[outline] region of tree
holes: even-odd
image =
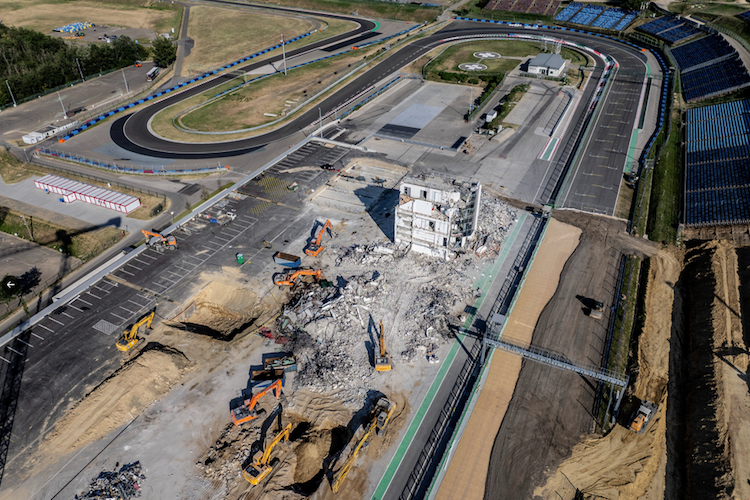
[[[162,68],[169,66],[176,58],[177,47],[167,39],[163,37],[158,37],[154,42],[152,46],[153,50],[153,60],[156,65]]]

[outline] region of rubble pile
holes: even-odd
[[[355,404],[365,395],[368,381],[374,374],[373,358],[379,344],[379,320],[385,319],[387,351],[399,362],[412,362],[419,356],[435,361],[434,352],[443,341],[455,334],[459,326],[459,315],[474,295],[471,285],[475,278],[469,274],[477,270],[475,254],[469,254],[449,262],[407,253],[407,249],[390,245],[356,245],[349,247],[331,247],[330,251],[335,254],[336,266],[352,271],[358,270],[359,274],[344,273],[336,278],[336,286],[326,288],[315,285],[300,286],[280,316],[277,325],[282,334],[292,338],[291,348],[297,356],[299,367],[295,380],[297,386],[319,392],[342,391],[342,398]],[[404,313],[396,318],[400,310]]]
[[[142,471],[142,467],[139,460],[122,466],[119,471],[102,471],[97,477],[93,478],[88,488],[88,492],[80,495],[75,495],[75,500],[89,499],[106,500],[114,499],[125,500],[141,496],[141,481],[146,478]]]
[[[225,427],[213,446],[209,447],[200,460],[196,463],[196,467],[203,472],[206,477],[213,480],[219,480],[229,487],[241,477],[242,465],[250,461],[254,452],[259,451],[253,447],[260,435],[259,427],[253,426],[237,427],[232,423]]]
[[[480,212],[478,220],[478,226],[473,245],[472,250],[477,251],[483,247],[487,250],[494,252],[498,251],[500,246],[511,229],[513,225],[517,220],[517,209],[498,199],[484,194],[481,200]]]

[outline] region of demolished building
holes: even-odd
[[[402,180],[399,186],[400,195],[394,218],[394,239],[396,244],[403,243],[410,244],[413,251],[446,259],[451,258],[458,249],[465,248],[474,237],[477,229],[482,187],[480,183],[464,182],[425,175],[418,177],[407,177]]]

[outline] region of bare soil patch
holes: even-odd
[[[168,392],[171,387],[180,380],[182,376],[190,366],[190,362],[181,352],[156,344],[150,344],[77,403],[55,427],[54,431],[46,438],[48,446],[60,451],[74,449],[102,438],[124,424],[134,419],[150,404]]]

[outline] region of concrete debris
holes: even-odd
[[[97,477],[93,478],[88,488],[88,492],[80,495],[75,495],[74,500],[85,499],[108,500],[127,500],[131,498],[136,498],[141,496],[141,483],[146,477],[143,473],[141,463],[137,461],[122,466],[119,471],[102,471]]]
[[[477,232],[471,249],[481,255],[488,251],[492,254],[496,254],[505,238],[517,220],[517,210],[513,207],[502,201],[491,196],[485,194],[482,199],[482,203],[480,209]]]
[[[196,466],[208,479],[220,481],[225,488],[230,489],[237,481],[241,479],[242,465],[251,461],[253,456],[260,448],[260,427],[248,425],[239,427],[231,423],[224,428],[214,444],[201,457]]]

